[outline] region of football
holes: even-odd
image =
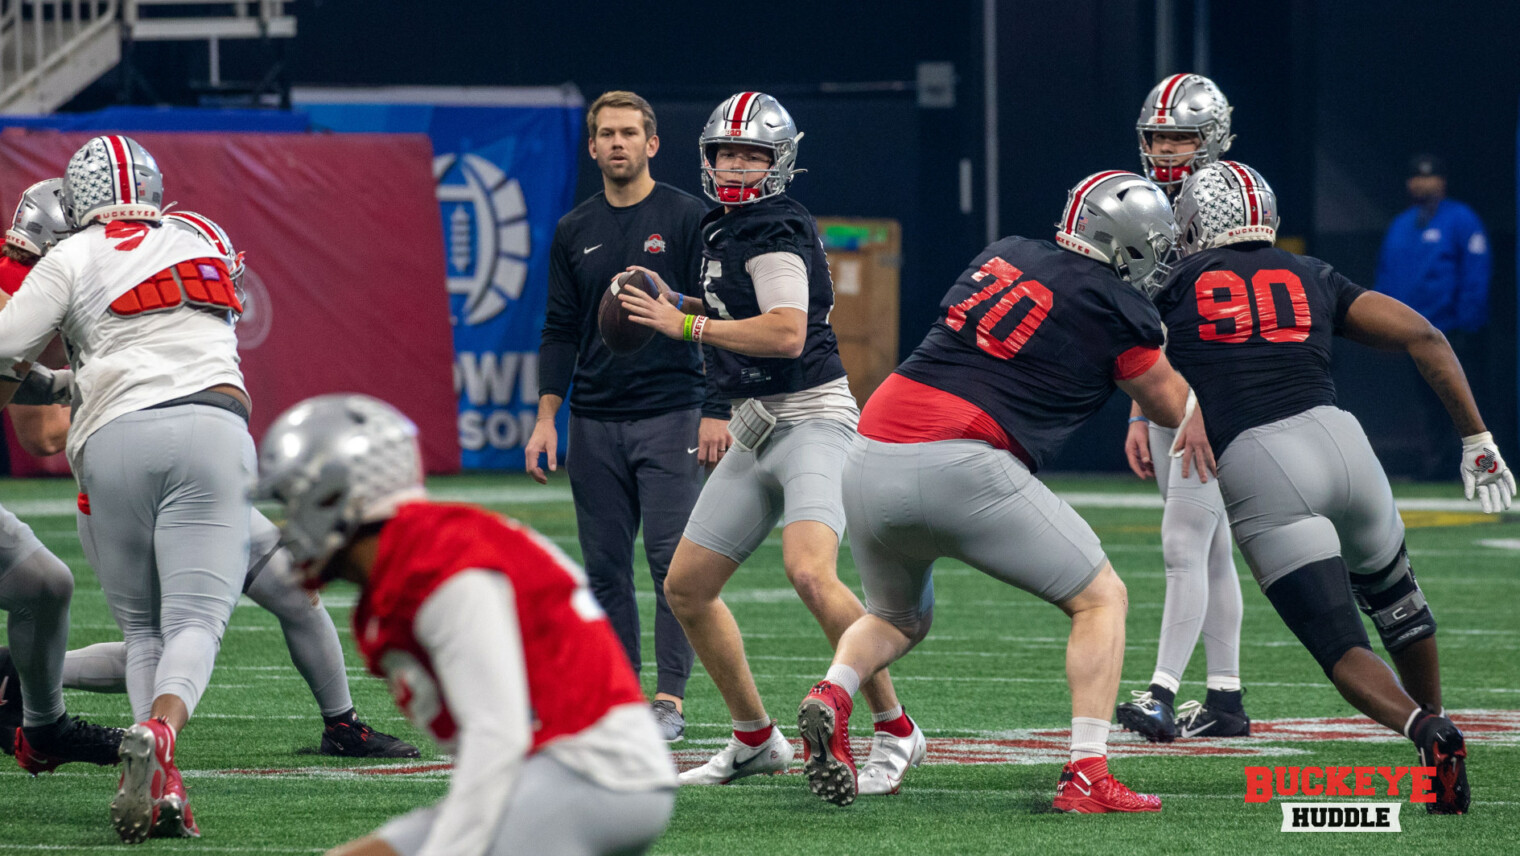
[[[617,295],[618,290],[627,287],[637,288],[656,299],[659,295],[658,289],[648,276],[641,271],[634,270],[618,275],[603,294],[598,308],[598,326],[601,338],[611,352],[619,356],[626,356],[637,352],[649,343],[656,333],[653,329],[632,322]]]

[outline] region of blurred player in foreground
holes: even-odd
[[[6,611],[9,647],[0,647],[0,751],[17,754],[19,764],[33,774],[50,770],[67,761],[86,761],[106,766],[117,763],[122,729],[96,726],[65,714],[62,679],[69,626],[69,607],[73,591],[73,576],[68,567],[47,549],[24,522],[0,507],[0,608]],[[30,186],[20,201],[0,259],[0,306],[4,305],[38,257],[70,232],[56,196],[59,179]],[[7,402],[19,428],[34,416],[40,417],[37,427],[45,428],[60,410],[66,428],[68,414],[56,402],[67,399],[71,372],[23,365],[0,377],[0,404]]]
[[[844,471],[844,503],[869,612],[845,632],[828,673],[802,703],[798,718],[808,753],[805,769],[815,794],[842,805],[854,800],[855,768],[846,727],[859,683],[905,655],[927,635],[933,616],[932,563],[947,555],[1056,605],[1072,619],[1066,659],[1073,713],[1071,755],[1057,785],[1055,808],[1082,813],[1160,811],[1161,798],[1132,792],[1107,770],[1107,743],[1124,653],[1127,594],[1088,524],[1034,476],[1040,465],[1120,387],[1162,426],[1182,424],[1188,388],[1160,350],[1163,334],[1159,317],[1142,292],[1160,281],[1175,235],[1171,211],[1161,190],[1134,173],[1111,171],[1089,176],[1070,191],[1055,243],[1010,236],[979,253],[941,301],[942,315],[916,350],[868,401]],[[1192,429],[1178,440],[1193,467],[1213,466],[1202,432]]]
[[[1459,362],[1441,332],[1403,303],[1359,287],[1321,261],[1274,248],[1278,218],[1276,196],[1256,170],[1230,160],[1202,168],[1186,182],[1176,204],[1181,259],[1155,300],[1169,331],[1168,355],[1196,389],[1212,446],[1219,457],[1218,478],[1237,542],[1265,596],[1345,698],[1359,711],[1414,741],[1423,765],[1436,767],[1434,813],[1464,814],[1470,802],[1463,735],[1443,713],[1433,615],[1411,569],[1401,521],[1386,477],[1356,417],[1338,408],[1330,368],[1332,337],[1339,335],[1372,347],[1408,353],[1445,406],[1463,441],[1460,468],[1467,496],[1491,514],[1509,507],[1516,485],[1481,417]],[[1372,620],[1399,674],[1373,653],[1357,607]]]
[[[1217,482],[1196,470],[1184,478],[1179,459],[1167,457],[1176,432],[1148,421],[1137,404],[1132,407],[1125,449],[1131,469],[1141,478],[1154,477],[1165,501],[1160,532],[1167,580],[1155,666],[1148,688],[1116,708],[1117,722],[1153,742],[1169,742],[1177,737],[1229,737],[1249,735],[1250,722],[1244,711],[1239,662],[1243,606],[1227,515]],[[1144,174],[1174,198],[1187,175],[1217,160],[1231,147],[1231,106],[1212,80],[1197,74],[1175,74],[1159,82],[1147,96],[1136,125]],[[1201,634],[1207,661],[1205,700],[1176,705],[1176,694]]]
[[[332,851],[347,856],[498,854],[593,854],[642,852],[663,832],[674,804],[675,771],[658,727],[614,633],[589,589],[583,571],[550,542],[518,523],[475,507],[431,503],[425,497],[415,426],[394,407],[364,395],[327,395],[301,402],[276,419],[262,442],[257,494],[285,505],[284,538],[300,572],[314,588],[338,577],[359,584],[362,596],[353,613],[354,637],[371,671],[388,679],[397,702],[411,721],[455,754],[449,794],[439,803],[395,819],[373,834]]]
[[[743,92],[726,99],[711,115],[701,137],[704,189],[720,205],[701,222],[704,244],[703,299],[679,301],[662,282],[659,301],[630,288],[620,292],[633,320],[669,337],[713,345],[710,369],[722,394],[735,400],[731,448],[706,483],[675,554],[665,587],[671,606],[726,703],[732,719],[733,737],[708,763],[681,774],[683,785],[725,784],[742,776],[786,770],[795,752],[766,711],[746,660],[740,628],[719,595],[724,585],[780,522],[786,576],[832,644],[865,610],[837,575],[837,554],[845,523],[840,490],[841,471],[859,415],[828,319],[835,298],[827,261],[813,216],[785,191],[794,174],[801,132],[777,100],[763,93]],[[886,671],[869,678],[865,688],[876,725],[871,758],[862,774],[862,791],[878,794],[896,793],[908,768],[923,760],[924,735],[898,702]]]

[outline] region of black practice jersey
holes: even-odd
[[[1117,362],[1135,348],[1154,350],[1163,343],[1162,327],[1154,305],[1102,263],[1059,248],[1047,241],[1007,236],[979,253],[941,302],[942,315],[912,355],[896,370],[899,374],[970,401],[990,416],[1026,451],[1036,469],[1059,449],[1069,435],[1101,408],[1116,388]]]
[[[836,338],[827,320],[835,299],[826,257],[814,218],[801,204],[784,194],[726,212],[721,207],[709,212],[702,222],[703,251],[702,288],[708,316],[733,321],[762,315],[753,284],[744,264],[749,260],[768,253],[787,252],[800,256],[807,271],[809,303],[805,344],[798,358],[760,358],[712,348],[715,384],[722,395],[729,398],[748,398],[805,390],[845,376]]]
[[[1330,368],[1332,336],[1338,333],[1351,303],[1365,291],[1318,259],[1292,254],[1261,242],[1203,251],[1180,261],[1155,301],[1168,329],[1167,357],[1195,389],[1215,455],[1220,455],[1240,432],[1337,401]]]
[[[659,182],[647,198],[631,207],[613,208],[601,192],[576,207],[559,221],[550,251],[549,290],[540,352],[539,391],[563,396],[574,380],[569,406],[574,415],[603,420],[639,419],[702,406],[705,414],[727,418],[727,403],[714,398],[706,406],[702,356],[698,346],[658,335],[634,356],[617,357],[602,343],[597,324],[598,305],[613,278],[634,263],[656,271],[674,291],[699,296],[696,277],[701,253],[698,225],[708,206],[690,194]]]

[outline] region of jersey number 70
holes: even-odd
[[[996,304],[985,310],[975,328],[975,343],[979,349],[997,358],[1010,359],[1016,355],[1038,328],[1048,314],[1053,303],[1053,294],[1045,285],[1033,279],[1015,283],[1022,275],[1022,271],[995,255],[983,265],[973,279],[979,281],[990,276],[995,281],[953,307],[947,313],[946,323],[953,331],[962,331],[972,310],[1000,294]],[[1000,339],[993,337],[993,329],[1025,298],[1032,302],[1023,318],[1007,337]]]
[[[1211,270],[1200,275],[1195,285],[1198,312],[1203,321],[1199,326],[1200,340],[1228,343],[1247,342],[1258,323],[1261,337],[1271,343],[1305,341],[1310,333],[1311,319],[1306,294],[1300,278],[1293,271],[1282,269],[1262,269],[1253,274],[1249,295],[1245,279],[1231,270]],[[1273,291],[1273,286],[1284,286],[1289,299],[1292,315],[1288,326],[1280,326]],[[1233,329],[1228,332],[1222,331],[1220,321],[1233,321]],[[1254,324],[1252,308],[1253,302],[1255,310]]]

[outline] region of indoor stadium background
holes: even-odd
[[[485,500],[574,545],[568,489],[536,496],[521,476],[521,419],[536,403],[530,368],[542,314],[546,251],[557,217],[601,187],[585,151],[584,105],[608,89],[632,89],[653,102],[662,142],[652,175],[699,195],[697,135],[713,106],[735,91],[757,89],[779,97],[806,135],[792,192],[820,217],[894,220],[900,228],[897,311],[867,318],[910,353],[963,265],[996,235],[1049,238],[1071,183],[1099,169],[1139,167],[1134,124],[1143,95],[1165,74],[1192,70],[1213,77],[1233,104],[1234,158],[1258,168],[1278,193],[1284,239],[1370,288],[1385,227],[1408,204],[1404,188],[1410,155],[1429,151],[1446,159],[1450,196],[1473,207],[1486,224],[1493,255],[1489,321],[1467,376],[1499,447],[1520,455],[1515,236],[1520,65],[1510,60],[1520,5],[1503,3],[1125,0],[718,4],[675,0],[653,3],[300,0],[284,3],[0,2],[0,198],[7,207],[30,181],[59,173],[70,151],[98,131],[128,132],[159,156],[168,198],[222,220],[267,293],[266,340],[245,349],[258,434],[283,407],[315,393],[357,388],[395,401],[423,426],[431,473],[477,472],[438,483],[444,494]],[[1423,578],[1450,569],[1453,639],[1450,681],[1492,693],[1461,708],[1515,709],[1520,525],[1459,514],[1455,435],[1430,441],[1413,428],[1432,401],[1407,360],[1336,341],[1339,403],[1359,417],[1417,522],[1411,538]],[[986,824],[1034,813],[1048,775],[1020,778],[1010,802],[996,796],[1008,784],[979,768],[924,776],[926,799],[897,821],[887,805],[836,822],[809,796],[766,784],[753,807],[730,795],[679,804],[668,853],[717,853],[725,828],[746,830],[745,852],[789,852],[811,821],[832,824],[840,853],[1019,852],[1034,844],[1084,850],[1179,835],[1166,850],[1216,850],[1239,839],[1239,761],[1190,769],[1172,792],[1235,797],[1181,825],[1094,823],[1077,833],[1044,816],[1029,843],[978,837]],[[375,826],[373,821],[436,798],[446,783],[429,769],[412,793],[374,777],[237,780],[219,799],[241,837],[196,841],[188,852],[310,852]],[[1097,503],[1090,515],[1134,595],[1125,686],[1138,683],[1152,656],[1161,582],[1154,489],[1127,476],[1122,447],[1126,401],[1117,395],[1048,468],[1064,491],[1149,498]],[[1252,696],[1264,719],[1349,715],[1294,643],[1246,575],[1248,626],[1272,679]],[[982,684],[966,693],[929,682],[930,663],[914,704],[930,733],[943,705],[995,706],[986,719],[944,716],[977,733],[1063,724],[1062,684]],[[13,768],[0,779],[0,850],[97,849],[113,839],[80,831],[93,809],[73,805],[38,834],[24,814],[54,804]],[[792,687],[828,664],[803,622],[765,600],[782,582],[776,549],[773,580],[753,579],[755,621],[778,638],[776,685],[761,686],[784,723]],[[204,767],[298,769],[319,762],[287,757],[301,736],[280,707],[275,730],[228,718],[225,746]],[[69,480],[0,480],[0,504],[17,505],[83,581],[90,576],[58,505]],[[85,82],[12,84],[70,32],[76,17],[114,21],[106,47]],[[1481,837],[1452,839],[1478,853],[1512,846],[1520,789],[1477,771],[1478,784],[1502,792]],[[334,804],[295,828],[261,826],[260,813],[282,811],[284,787]],[[1037,681],[1059,678],[1059,642],[1002,651]],[[225,689],[228,710],[284,703],[304,715],[304,689],[255,685],[246,699]],[[239,658],[249,634],[230,633],[222,659],[251,669],[286,664],[275,646]],[[1429,441],[1450,445],[1450,475],[1439,483],[1413,483]],[[949,575],[942,590],[1012,603],[1027,596]],[[74,638],[94,642],[112,633],[101,601],[75,608],[92,619]],[[722,708],[699,670],[691,694],[709,697],[693,722],[719,723]],[[948,656],[949,674],[980,681],[997,666]],[[10,473],[63,472],[27,459],[9,443]],[[968,622],[996,638],[1006,616],[989,610]],[[366,708],[392,712],[380,683],[367,680]],[[1519,737],[1493,752],[1520,776]],[[1362,764],[1357,743],[1323,760]],[[1060,621],[1040,615],[1042,637],[1061,637]],[[1165,779],[1171,759],[1149,760],[1146,775]],[[465,257],[486,245],[485,229],[498,258]],[[237,746],[271,741],[248,757]],[[950,617],[935,632],[958,635]]]

